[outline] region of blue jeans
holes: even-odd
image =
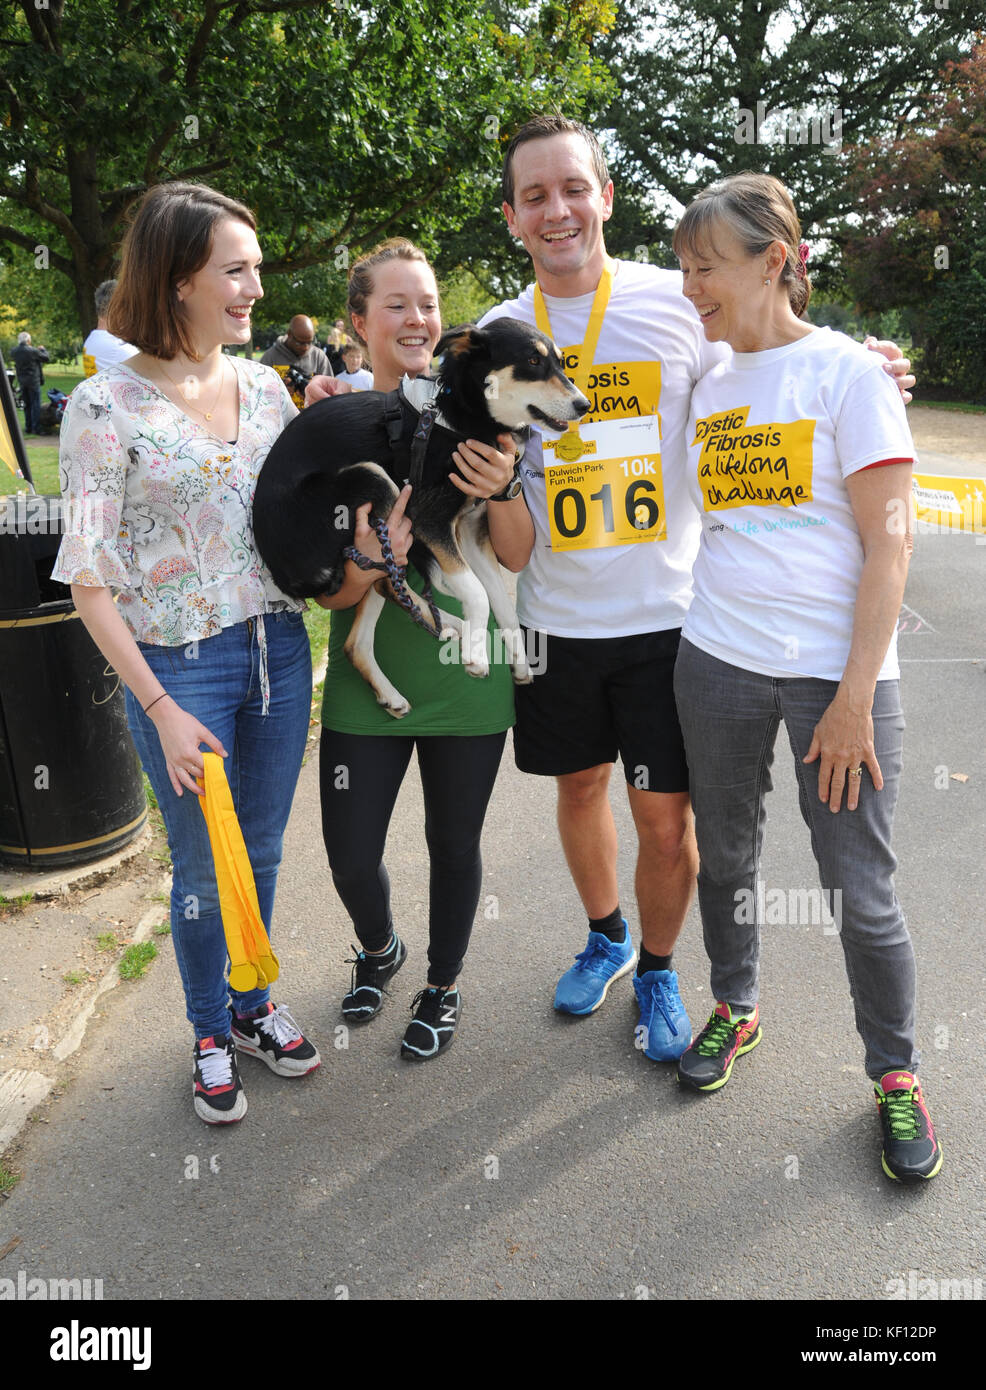
[[[242,622],[188,646],[166,647],[139,644],[141,652],[169,695],[210,730],[228,752],[224,767],[254,875],[261,916],[269,934],[283,839],[306,743],[311,703],[311,650],[301,613],[265,614],[270,685],[269,713],[262,714],[256,620]],[[186,997],[187,1014],[198,1038],[230,1033],[227,952],[210,843],[198,796],[186,789],[179,798],[172,788],[157,730],[128,690],[126,695],[128,721],[137,751],[156,795],[168,835],[173,865],[171,924],[176,957]],[[233,994],[234,1006],[242,1013],[267,1003],[269,987]]]
[[[770,769],[779,722],[784,719],[795,763],[802,816],[808,826],[827,906],[841,928],[840,935],[855,1011],[856,1025],[865,1045],[865,1069],[872,1080],[895,1068],[913,1070],[918,1060],[915,1044],[915,967],[911,942],[892,880],[897,862],[890,843],[901,770],[903,720],[897,680],[878,681],[873,704],[874,746],[885,784],[877,793],[864,765],[857,810],[833,812],[818,796],[818,763],[804,764],[816,724],[838,690],[837,681],[766,676],[724,663],[682,639],[675,672],[675,693],[686,747],[700,861],[698,886],[705,944],[712,965],[711,984],[715,999],[750,1010],[759,997],[759,951],[763,901],[759,883],[759,866],[766,819],[764,797],[771,787]]]

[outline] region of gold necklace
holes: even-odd
[[[176,388],[187,406],[204,417],[207,421],[211,421],[217,403],[225,380],[225,357],[221,356],[221,363],[220,382],[210,410],[206,412],[188,400],[179,382],[174,379],[161,362],[162,370],[167,378]]]

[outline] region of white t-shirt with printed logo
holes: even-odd
[[[700,523],[687,487],[685,434],[692,388],[729,349],[706,343],[697,312],[683,296],[681,273],[634,262],[616,261],[611,297],[605,313],[587,393],[594,407],[584,421],[634,421],[649,418],[656,406],[659,418],[660,476],[667,538],[579,549],[552,549],[544,466],[554,467],[554,456],[542,450],[542,433],[534,429],[520,471],[536,534],[531,561],[518,577],[518,613],[523,623],[559,636],[593,638],[622,636],[681,627],[691,596],[691,570],[699,541]],[[554,340],[563,352],[583,344],[595,292],[574,298],[544,297]],[[507,316],[535,324],[533,284],[516,300],[496,306],[480,323]],[[626,499],[613,497],[609,504],[618,509]],[[551,441],[560,437],[546,428],[543,437]]]
[[[725,662],[766,675],[841,680],[850,648],[857,591],[863,565],[863,548],[844,479],[874,463],[914,461],[914,450],[899,390],[884,371],[881,358],[840,333],[822,327],[791,344],[758,353],[737,353],[711,370],[694,390],[688,437],[688,483],[702,516],[702,541],[693,572],[694,596],[682,633],[694,645]],[[878,679],[897,678],[896,632],[890,643]]]

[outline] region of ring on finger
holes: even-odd
[[[862,773],[862,767],[861,765],[857,767],[848,769],[848,775],[851,777],[861,777]]]

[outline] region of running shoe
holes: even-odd
[[[895,1070],[884,1074],[874,1087],[883,1133],[882,1169],[894,1181],[909,1182],[932,1179],[941,1170],[943,1153],[923,1099],[918,1078],[911,1071]]]
[[[613,981],[634,969],[637,957],[626,920],[622,919],[625,934],[623,943],[614,943],[604,934],[589,930],[586,949],[576,956],[575,963],[558,981],[553,1007],[558,1011],[578,1016],[585,1016],[600,1008]]]
[[[201,1119],[210,1124],[234,1123],[242,1119],[247,1109],[247,1102],[238,1073],[233,1040],[225,1035],[215,1035],[196,1041],[193,1053],[194,1061],[193,1093],[194,1109]]]
[[[347,1022],[358,1023],[367,1021],[380,1012],[383,1004],[383,986],[401,967],[408,956],[405,944],[394,931],[392,946],[384,956],[382,964],[380,956],[370,956],[364,951],[354,946],[356,952],[351,979],[351,988],[342,1001],[342,1013]]]
[[[750,1051],[760,1042],[762,1035],[759,1019],[759,1009],[756,1005],[752,1014],[732,1014],[728,1003],[718,1002],[714,1011],[697,1039],[684,1053],[679,1061],[678,1081],[706,1093],[717,1090],[728,1081],[736,1057]]]
[[[452,1044],[456,1026],[461,1015],[462,1003],[458,989],[425,988],[416,995],[411,1006],[415,1014],[404,1035],[401,1047],[401,1056],[407,1060],[425,1060],[436,1056]]]
[[[308,1074],[320,1065],[320,1057],[316,1049],[304,1036],[285,1006],[269,1003],[245,1017],[234,1013],[231,1031],[232,1039],[238,1050],[265,1062],[276,1074],[286,1077],[295,1077]]]
[[[679,993],[677,971],[660,970],[634,976],[633,984],[640,1012],[640,1019],[635,1032],[636,1044],[648,1058],[658,1061],[677,1061],[690,1045],[692,1038],[692,1027]]]

